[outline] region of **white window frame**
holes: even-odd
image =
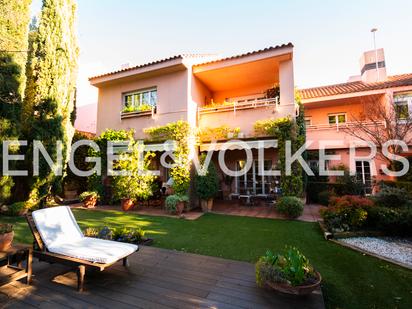
[[[396,108],[396,107],[401,105],[409,107],[408,108],[409,118],[407,119],[402,118],[396,119],[400,122],[405,122],[411,119],[412,115],[412,93],[408,93],[406,94],[402,94],[394,95],[394,100],[395,110]]]
[[[306,125],[307,125],[311,126],[312,124],[312,117],[311,116],[307,116],[304,118],[305,124]],[[309,123],[310,124],[307,124],[307,120]]]
[[[141,89],[135,91],[127,92],[122,94],[122,108],[126,108],[126,97],[128,96],[132,96],[132,106],[137,107],[143,104],[142,101],[142,99],[136,105],[135,99],[135,95],[139,95],[140,93],[140,97],[141,99],[144,93],[150,93],[155,91],[156,93],[156,103],[155,101],[153,105],[150,101],[149,105],[153,106],[151,107],[156,107],[157,105],[158,100],[157,91],[157,87],[153,87],[149,88]],[[151,100],[151,95],[149,95],[149,100]]]
[[[260,177],[261,179],[261,185],[262,195],[266,195],[270,194],[270,192],[266,192],[265,187],[266,181],[265,177],[270,177],[271,176],[259,175],[259,170],[257,173],[256,170],[256,166],[259,166],[259,160],[255,159],[254,159],[251,167],[252,171],[253,191],[254,192],[250,192],[250,195],[255,195],[257,191],[256,182],[257,184],[257,178]],[[239,185],[240,181],[240,178],[243,178],[246,184],[249,170],[243,175],[235,178],[235,192],[236,194],[240,194],[240,189]],[[271,167],[272,171],[274,167],[273,164],[273,160],[269,159],[265,159],[262,161],[270,161]],[[240,161],[246,161],[244,160],[236,160],[236,169],[238,170],[238,165],[237,163]]]
[[[344,112],[340,112],[342,113],[332,113],[328,114],[328,124],[332,126],[340,126],[338,125],[343,124],[347,122],[347,114]],[[338,119],[340,115],[341,116],[343,115],[345,117],[345,121],[343,123],[339,123]],[[331,116],[335,117],[335,123],[331,123],[330,124],[329,119]]]

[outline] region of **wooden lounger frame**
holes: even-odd
[[[57,263],[70,266],[77,268],[77,290],[81,292],[84,290],[84,281],[86,270],[86,268],[92,269],[96,269],[102,272],[106,268],[116,263],[121,260],[123,260],[123,266],[127,267],[129,266],[128,257],[129,255],[119,259],[119,260],[109,263],[102,263],[92,262],[59,254],[53,253],[48,251],[42,239],[33,219],[31,214],[27,214],[26,219],[34,238],[33,245],[33,257],[39,258],[39,261],[45,261],[51,263]]]

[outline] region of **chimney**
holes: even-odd
[[[384,52],[383,48],[381,48],[376,50],[372,50],[364,52],[360,59],[361,80],[366,83],[372,83],[376,82],[385,81],[387,77],[385,62]]]

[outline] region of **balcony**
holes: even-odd
[[[339,132],[345,129],[359,127],[359,125],[372,128],[375,127],[381,127],[385,126],[385,122],[383,121],[370,122],[365,121],[360,123],[356,122],[350,122],[333,124],[329,124],[307,125],[305,130],[310,131],[315,131],[332,130],[338,132]]]
[[[279,102],[279,97],[274,98],[264,98],[248,100],[239,101],[231,102],[225,102],[221,104],[210,105],[198,108],[198,112],[199,116],[202,115],[214,113],[231,112],[235,113],[240,110],[261,108],[264,107],[273,107],[276,112]]]

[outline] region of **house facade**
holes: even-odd
[[[384,132],[391,113],[396,114],[397,121],[406,121],[412,114],[412,74],[388,76],[386,70],[385,58],[383,49],[365,52],[360,58],[360,75],[351,77],[347,83],[310,88],[299,90],[305,110],[306,138],[314,143],[308,148],[318,153],[322,142],[329,153],[339,157],[335,160],[328,161],[329,169],[339,164],[354,169],[359,180],[365,184],[369,193],[374,189],[372,184],[382,180],[390,180],[394,177],[387,176],[382,170],[382,165],[387,166],[387,161],[378,155],[373,159],[367,158],[371,151],[369,147],[365,142],[371,136],[364,133],[368,130],[372,132]],[[351,144],[356,147],[355,154],[357,158],[349,161],[350,149]],[[384,116],[383,110],[388,115]],[[369,142],[374,142],[371,138]]]
[[[97,135],[107,129],[134,129],[136,139],[146,140],[147,136],[143,129],[164,125],[181,120],[186,121],[195,129],[201,131],[216,128],[225,129],[228,133],[220,139],[225,140],[235,137],[244,141],[252,151],[253,161],[251,168],[245,175],[229,182],[225,180],[223,173],[219,171],[223,198],[244,194],[251,195],[267,195],[277,183],[274,177],[260,175],[257,171],[257,160],[260,148],[264,148],[264,165],[267,170],[276,168],[277,158],[275,144],[268,141],[265,137],[257,136],[254,131],[254,123],[259,120],[276,119],[287,117],[294,119],[299,111],[294,96],[293,45],[291,43],[225,58],[208,55],[181,55],[142,65],[128,68],[90,78],[90,83],[98,88]],[[242,169],[246,159],[245,152],[235,148],[228,148],[225,161],[228,168],[232,170]],[[169,179],[169,170],[158,165],[163,183]],[[204,141],[193,150],[202,152],[208,149],[208,141]],[[164,150],[161,146],[154,145],[149,149],[156,151],[158,164],[160,155]],[[217,154],[213,153],[213,160],[217,162]],[[222,146],[218,142],[216,150]]]
[[[98,88],[97,135],[108,129],[134,129],[136,139],[144,140],[148,138],[143,130],[153,127],[166,125],[180,120],[187,121],[193,129],[203,132],[218,128],[225,133],[218,137],[201,140],[200,144],[191,146],[197,153],[208,151],[212,140],[218,140],[214,150],[222,149],[224,141],[234,138],[241,140],[251,149],[253,162],[245,175],[228,179],[219,167],[222,198],[243,195],[266,196],[278,186],[280,180],[273,176],[264,176],[259,173],[257,159],[263,154],[264,170],[276,170],[278,162],[277,146],[268,137],[256,135],[254,125],[257,121],[287,117],[294,119],[299,113],[299,108],[295,101],[293,62],[293,45],[290,43],[221,59],[212,55],[181,55],[105,74],[90,78],[90,83]],[[318,154],[320,148],[325,148],[325,154],[337,156],[332,160],[328,160],[326,168],[330,170],[339,164],[356,171],[356,177],[366,185],[367,194],[373,191],[373,182],[392,179],[383,173],[382,167],[388,164],[380,155],[368,159],[371,151],[364,139],[352,133],[361,125],[372,130],[385,130],[385,119],[367,117],[371,107],[381,106],[387,112],[394,111],[400,121],[412,115],[412,74],[387,76],[384,51],[380,50],[364,52],[360,60],[360,75],[352,77],[346,83],[303,89],[299,90],[305,113],[306,131],[306,140],[311,142],[308,150]],[[245,150],[230,146],[226,152],[225,161],[227,168],[233,171],[242,170],[246,163]],[[156,169],[160,170],[162,182],[167,182],[170,178],[169,170],[160,165],[160,156],[165,150],[161,144],[148,145],[150,150],[156,152]],[[356,147],[354,160],[350,160],[350,146]],[[214,163],[218,161],[218,153],[214,151],[212,159]],[[319,163],[309,157],[309,162],[313,167]]]

